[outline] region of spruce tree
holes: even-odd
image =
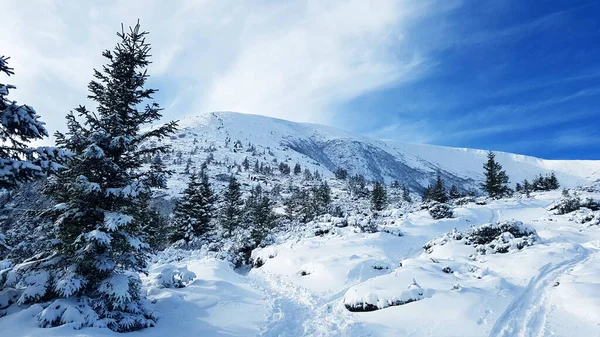
[[[11,189],[16,187],[19,183],[32,180],[41,177],[47,173],[54,173],[62,168],[61,162],[66,158],[66,153],[54,147],[44,147],[32,148],[27,145],[32,141],[43,139],[49,135],[35,109],[27,105],[18,105],[16,101],[8,100],[9,90],[17,88],[13,85],[0,83],[0,189]],[[14,74],[13,68],[8,67],[8,57],[0,56],[0,73],[9,76]]]
[[[342,168],[339,168],[334,171],[334,175],[336,179],[345,180],[346,180],[348,176],[348,172],[347,170]]]
[[[526,178],[523,183],[522,190],[523,192],[526,196],[528,199],[530,196],[530,192],[531,194],[532,187],[528,180]]]
[[[508,194],[509,190],[508,185],[509,179],[505,171],[503,170],[501,165],[495,160],[495,155],[492,151],[488,151],[488,158],[487,162],[483,166],[484,170],[485,180],[481,185],[481,188],[492,198],[500,198]]]
[[[450,199],[457,199],[462,197],[462,196],[456,185],[452,185],[450,189],[449,194]]]
[[[57,248],[49,253],[54,258],[38,266],[51,275],[52,284],[37,285],[38,293],[26,301],[46,300],[59,297],[82,297],[78,310],[94,310],[99,321],[85,321],[88,325],[106,326],[115,331],[131,331],[154,325],[155,317],[144,305],[138,273],[145,271],[148,246],[144,229],[145,222],[153,217],[149,202],[153,189],[164,187],[159,184],[169,172],[156,166],[144,169],[141,162],[144,156],[166,152],[167,146],[154,144],[174,133],[177,123],[171,122],[147,131],[141,131],[144,125],[157,122],[161,117],[159,104],[153,102],[143,105],[146,100],[151,100],[156,90],[145,88],[150,47],[145,40],[146,32],[140,31],[139,22],[135,27],[117,34],[120,39],[114,51],[102,52],[108,63],[99,71],[94,69],[94,78],[88,88],[97,111],[93,112],[81,105],[77,108],[66,117],[68,130],[66,134],[56,133],[57,144],[73,153],[73,159],[68,162],[68,168],[52,180],[47,191],[59,205],[46,212],[53,222],[60,240]],[[60,320],[44,320],[44,315],[39,315],[42,326],[60,324]]]
[[[316,188],[313,197],[315,200],[316,206],[314,211],[318,214],[322,214],[328,211],[331,201],[331,189],[326,181],[324,181]]]
[[[247,199],[245,207],[245,218],[250,228],[254,246],[259,246],[265,239],[270,232],[275,226],[276,215],[273,212],[273,205],[268,196],[263,192],[261,187],[258,185],[252,189],[250,197]]]
[[[550,190],[554,190],[559,188],[560,186],[560,185],[554,171],[553,171],[547,179],[548,179],[548,186]]]
[[[377,181],[374,185],[371,195],[371,200],[372,208],[377,211],[380,211],[384,209],[387,204],[387,193],[383,183]]]
[[[243,208],[244,203],[242,199],[241,185],[233,175],[229,179],[228,185],[223,195],[223,207],[220,216],[220,223],[227,236],[231,236],[235,230],[239,227],[242,222]]]
[[[436,181],[432,188],[430,189],[431,193],[431,199],[441,203],[446,203],[448,200],[448,194],[444,185],[443,179],[442,179],[440,174],[438,172],[437,176]]]
[[[212,224],[215,199],[205,170],[202,170],[199,176],[195,173],[190,174],[188,185],[183,192],[183,196],[178,201],[175,208],[173,216],[172,226],[173,235],[172,240],[178,240],[183,239],[189,242],[195,238],[206,237],[214,229]]]
[[[293,173],[295,174],[293,175],[298,175],[302,172],[301,167],[299,163],[296,163],[294,167]]]
[[[405,185],[403,186],[402,187],[402,196],[403,200],[410,203],[411,201],[412,203],[412,197],[411,199],[409,188]]]

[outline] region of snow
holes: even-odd
[[[253,259],[262,259],[263,265],[246,273],[235,272],[227,262],[216,259],[206,252],[196,251],[181,254],[168,251],[157,257],[143,280],[143,288],[159,317],[156,326],[131,334],[135,336],[161,336],[169,334],[219,336],[502,336],[595,336],[600,314],[600,226],[583,226],[572,214],[554,215],[545,208],[562,196],[556,192],[534,193],[531,199],[515,198],[491,201],[486,205],[468,204],[455,209],[455,218],[433,220],[425,210],[394,210],[385,212],[386,228],[402,231],[402,236],[383,232],[364,233],[351,226],[341,228],[332,226],[330,232],[321,236],[308,235],[314,227],[278,240],[276,244],[253,251]],[[0,319],[0,330],[10,335],[51,336],[114,336],[118,335],[105,328],[87,328],[73,330],[85,316],[78,308],[44,314],[72,323],[60,327],[40,329],[32,318],[48,308],[33,304]],[[494,254],[478,252],[476,244],[466,244],[466,237],[482,227],[505,228],[510,223],[524,233],[535,233],[536,241],[531,245]],[[127,276],[111,281],[111,294],[126,293]],[[161,280],[173,280],[176,276],[185,279],[185,287],[167,286]],[[345,305],[366,307],[368,303],[378,310],[350,312]],[[435,238],[444,238],[427,253],[422,247]],[[600,198],[600,194],[589,192],[584,197]],[[505,239],[507,231],[501,232],[500,237]]]
[[[212,146],[217,150],[211,153],[217,161],[241,163],[245,157],[251,158],[245,146],[249,143],[253,144],[259,153],[265,151],[274,158],[279,162],[298,163],[312,171],[316,169],[327,177],[332,177],[334,168],[341,167],[348,168],[351,174],[360,173],[371,179],[384,179],[387,183],[400,177],[414,189],[417,183],[424,187],[429,183],[428,176],[439,171],[450,174],[457,186],[475,187],[482,178],[482,163],[486,161],[487,151],[474,149],[455,148],[375,139],[326,126],[306,123],[296,123],[269,117],[228,112],[217,112],[198,116],[183,118],[179,123],[180,127],[179,134],[167,141],[177,151],[187,152],[195,146]],[[570,161],[548,160],[527,156],[500,152],[496,152],[496,158],[509,175],[512,184],[554,171],[564,188],[590,183],[600,178],[600,161]],[[192,157],[196,163],[201,163],[209,153],[200,153]],[[231,149],[236,139],[242,142],[244,148],[235,152]],[[169,186],[180,189],[184,186],[172,179]],[[231,140],[228,148],[224,146],[226,138]],[[194,144],[194,139],[198,140],[199,144]]]
[[[427,211],[414,205],[394,203],[390,208],[373,215],[367,205],[353,199],[357,210],[349,208],[348,218],[324,216],[311,223],[294,227],[274,238],[272,244],[251,252],[256,268],[237,270],[204,247],[196,251],[169,249],[154,257],[146,275],[141,275],[142,291],[152,303],[150,307],[159,318],[154,327],[127,334],[145,337],[173,335],[190,336],[500,336],[597,336],[600,316],[600,212],[585,208],[561,216],[547,208],[562,197],[560,191],[533,192],[531,198],[517,197],[498,200],[477,199],[480,204],[468,201],[454,206],[452,218],[434,220]],[[443,169],[458,177],[479,177],[486,153],[479,150],[457,149],[375,140],[326,127],[231,113],[220,113],[182,120],[181,134],[168,141],[178,150],[191,151],[196,137],[203,147],[215,146],[215,152],[199,152],[193,159],[198,164],[210,154],[225,165],[215,167],[211,174],[230,174],[227,164],[241,163],[246,156],[268,162],[275,159],[319,171],[326,179],[332,176],[328,163],[349,165],[358,172],[368,172],[370,159],[379,158],[378,167],[387,175],[396,164],[407,165],[415,179],[427,183],[419,173]],[[85,306],[71,299],[39,304],[13,304],[21,294],[11,282],[14,275],[1,273],[7,264],[0,262],[0,279],[6,275],[9,287],[0,294],[0,331],[6,336],[118,336],[100,325],[74,330],[93,319]],[[500,153],[497,157],[515,182],[554,169],[562,185],[572,186],[597,179],[600,165],[596,162],[564,162]],[[113,297],[127,296],[131,281],[128,276],[117,275],[101,286],[101,291]],[[92,237],[102,241],[103,234],[116,232],[130,220],[126,215],[106,213],[104,228]],[[66,275],[57,284],[68,296],[82,286]],[[169,182],[169,194],[176,195],[185,185],[185,179],[176,174]],[[36,318],[59,320],[67,325],[41,329]],[[578,197],[600,199],[597,188],[578,189]],[[483,229],[494,231],[489,240],[480,243],[473,237]],[[299,180],[274,176],[266,186],[275,182],[300,184]],[[312,144],[310,156],[293,150],[300,144]],[[247,187],[255,183],[245,171],[238,175]],[[344,189],[346,185],[328,180],[335,194]],[[239,139],[244,149],[235,153],[232,143]],[[256,146],[257,157],[247,152],[249,142]],[[397,164],[386,163],[384,151],[395,158]],[[117,194],[135,192],[142,187],[133,187],[125,191],[111,191]],[[363,158],[365,147],[378,156]],[[347,306],[376,310],[369,311],[349,311]],[[33,283],[46,284],[41,274]],[[183,164],[169,166],[180,172]],[[510,224],[524,235],[508,230]],[[224,145],[226,136],[232,140],[230,145]],[[477,179],[464,182],[473,186]],[[220,189],[226,182],[214,184]],[[343,206],[348,200],[336,200]],[[342,150],[353,143],[348,152]]]

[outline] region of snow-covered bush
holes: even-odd
[[[580,197],[567,195],[549,205],[547,209],[550,211],[554,211],[554,213],[558,215],[567,214],[573,212],[577,210],[581,207],[582,202]]]
[[[460,206],[466,205],[470,203],[475,203],[475,198],[470,196],[465,196],[467,197],[461,197],[456,199],[452,199],[451,202],[453,205]]]
[[[505,253],[514,250],[520,250],[525,247],[533,245],[539,238],[535,230],[519,221],[506,221],[494,223],[486,224],[477,227],[473,227],[465,232],[454,230],[430,241],[423,246],[427,253],[431,253],[435,246],[440,246],[452,241],[458,241],[468,245],[473,245],[478,253],[483,254]]]
[[[155,285],[162,288],[182,288],[186,286],[192,282],[196,278],[196,274],[193,272],[188,270],[186,266],[181,267],[177,267],[173,265],[166,265],[160,273],[155,277],[154,282]]]
[[[453,216],[453,212],[452,208],[448,204],[442,203],[435,203],[429,207],[429,213],[432,218],[438,220],[436,219],[450,218]]]
[[[377,286],[371,282],[367,282],[351,288],[345,293],[343,301],[344,305],[349,311],[356,312],[364,312],[373,311],[386,308],[386,307],[403,305],[409,303],[420,300],[424,298],[424,292],[414,279],[406,289],[398,291],[392,287],[385,287]]]
[[[583,207],[578,210],[572,213],[569,220],[581,224],[585,225],[588,227],[598,225],[600,225],[600,212],[597,211],[593,211],[585,207]]]

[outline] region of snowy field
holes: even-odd
[[[385,232],[363,233],[351,225],[342,228],[323,222],[320,227],[330,232],[316,237],[312,229],[282,237],[277,244],[253,251],[254,261],[261,260],[262,266],[247,271],[235,271],[226,263],[199,251],[185,254],[166,252],[156,257],[144,282],[146,292],[161,317],[156,327],[127,334],[133,336],[450,336],[598,336],[600,329],[600,226],[587,221],[585,211],[556,216],[546,207],[561,197],[559,191],[534,194],[530,199],[504,199],[483,205],[469,204],[455,209],[455,218],[434,220],[424,211],[388,210],[382,214]],[[46,329],[39,328],[34,318],[42,309],[38,304],[0,318],[1,336],[117,336],[108,329],[86,328],[76,331],[70,325]],[[523,230],[533,230],[531,235],[518,238],[504,232],[499,242],[485,246],[465,243],[471,226],[513,220],[521,221]],[[163,288],[156,285],[156,278],[163,270],[172,271],[184,266],[198,277],[182,288]],[[582,197],[600,198],[598,193],[581,192]]]

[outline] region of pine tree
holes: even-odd
[[[152,192],[169,172],[156,166],[143,170],[143,156],[166,152],[166,146],[156,144],[153,140],[160,140],[173,134],[176,128],[174,121],[148,131],[140,131],[143,125],[157,122],[161,117],[159,105],[153,102],[142,106],[145,101],[151,99],[156,90],[143,88],[148,77],[147,70],[150,47],[145,41],[146,32],[141,32],[138,24],[127,33],[123,30],[117,34],[120,40],[114,51],[102,52],[108,63],[101,70],[94,70],[95,79],[89,83],[90,98],[96,103],[96,113],[81,105],[76,109],[79,119],[71,112],[66,116],[68,133],[56,133],[57,144],[73,153],[74,158],[68,164],[68,168],[52,180],[47,191],[59,205],[46,212],[54,222],[60,242],[56,250],[49,252],[53,257],[52,262],[39,265],[51,276],[53,286],[48,285],[27,301],[46,300],[58,297],[84,296],[79,308],[92,308],[101,321],[85,323],[104,325],[115,331],[131,331],[154,325],[155,318],[142,303],[141,282],[137,273],[145,271],[145,258],[149,247],[145,240],[144,223],[153,217],[149,202]],[[43,321],[42,325],[59,325],[61,321]]]
[[[305,168],[304,173],[304,180],[309,181],[313,180],[313,175],[309,169],[307,168]]]
[[[294,167],[294,171],[293,169],[294,175],[298,175],[302,172],[301,167],[299,163],[296,163]]]
[[[410,195],[410,192],[407,186],[405,185],[403,186],[402,187],[402,196],[403,200],[410,203],[411,201],[412,203],[412,199]]]
[[[348,176],[348,172],[347,170],[342,168],[339,168],[334,171],[334,175],[336,179],[345,180],[346,180]]]
[[[371,195],[371,200],[372,208],[377,211],[380,211],[384,209],[387,204],[387,193],[383,183],[377,181],[374,185]]]
[[[189,157],[186,162],[186,165],[183,173],[187,175],[189,175],[192,167],[192,161],[191,157]]]
[[[245,157],[242,163],[242,168],[243,166],[245,172],[246,171],[249,169],[249,161],[247,157]]]
[[[550,190],[554,190],[559,188],[560,186],[560,185],[554,171],[553,171],[547,179],[548,181],[548,186]]]
[[[352,196],[356,197],[361,198],[367,197],[369,192],[366,187],[366,180],[364,176],[360,174],[356,174],[348,179],[348,186]]]
[[[32,141],[44,139],[48,134],[40,117],[33,108],[27,105],[19,105],[7,98],[10,89],[16,89],[14,85],[0,83],[0,189],[11,189],[16,187],[19,183],[29,181],[43,176],[47,173],[54,173],[62,168],[61,162],[66,158],[67,154],[61,150],[53,147],[45,147],[31,148],[27,145]],[[9,76],[14,74],[13,69],[8,66],[8,57],[0,56],[0,73]]]
[[[432,188],[434,188],[430,185],[426,187],[425,187],[422,194],[422,201],[425,202],[432,200]]]
[[[529,183],[527,179],[525,179],[523,183],[522,190],[523,192],[526,196],[528,198],[530,197],[530,193],[532,189],[532,187],[530,183]]]
[[[515,187],[515,191],[520,193],[522,190],[523,189],[521,184],[520,183],[516,183]]]
[[[487,162],[483,166],[484,170],[485,180],[481,185],[481,187],[490,197],[495,198],[500,198],[508,194],[509,190],[508,185],[509,179],[502,167],[495,159],[495,155],[492,151],[488,151],[488,158]]]
[[[315,211],[317,214],[321,214],[325,213],[328,209],[331,203],[331,190],[327,182],[323,181],[315,190],[313,194],[313,197],[315,201],[316,206],[315,207]]]
[[[279,170],[282,174],[286,175],[290,174],[291,170],[288,164],[281,162],[279,165]]]
[[[215,229],[213,223],[215,204],[216,199],[210,185],[206,171],[202,170],[199,175],[193,172],[190,176],[187,188],[184,190],[182,198],[178,202],[174,210],[173,223],[173,240],[184,239],[189,242],[195,238],[200,238],[205,237]]]
[[[290,197],[284,200],[284,207],[287,218],[293,221],[297,220],[302,223],[306,223],[314,219],[315,211],[315,205],[312,201],[311,196],[308,190],[302,189],[294,186]]]
[[[456,185],[451,185],[450,192],[449,190],[449,195],[450,199],[457,199],[462,197],[462,196]]]
[[[448,200],[448,194],[445,188],[443,180],[438,172],[437,177],[437,178],[435,183],[431,189],[431,199],[441,203],[446,203]]]
[[[234,231],[242,224],[243,207],[242,209],[244,203],[242,199],[241,185],[234,176],[230,176],[228,186],[223,195],[224,204],[220,216],[220,221],[222,228],[226,231],[227,236],[231,236]]]
[[[246,202],[245,209],[245,216],[251,230],[251,236],[254,242],[253,242],[255,246],[259,246],[265,239],[270,232],[275,226],[276,217],[273,212],[273,204],[267,195],[263,192],[261,187],[258,184],[251,192],[250,196]]]

